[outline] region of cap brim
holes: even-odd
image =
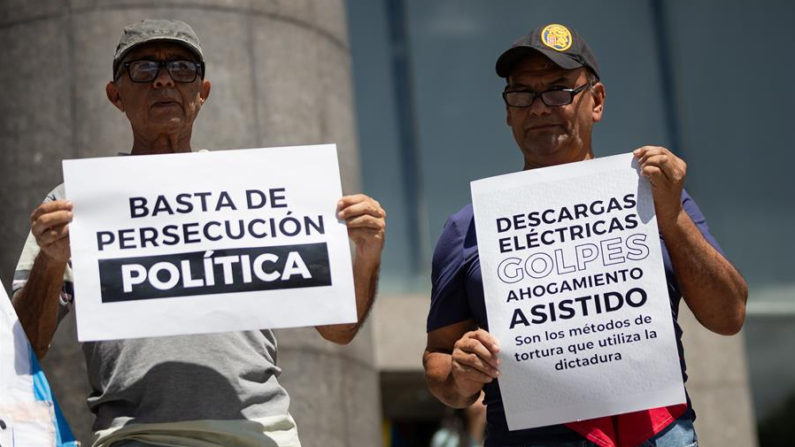
[[[569,70],[578,68],[584,65],[576,61],[564,53],[559,52],[548,48],[540,48],[529,46],[518,46],[506,50],[498,59],[496,65],[496,71],[498,75],[503,78],[507,78],[513,66],[521,59],[533,53],[539,53],[545,56],[561,68]]]

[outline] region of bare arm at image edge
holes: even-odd
[[[33,263],[29,268],[28,276],[21,289],[17,290],[13,297],[12,302],[21,324],[38,358],[42,359],[48,351],[58,324],[65,273],[67,268],[67,263],[54,261],[39,251],[32,236],[28,242],[34,244],[33,249],[26,246],[26,250],[32,250]]]
[[[12,301],[22,326],[35,352],[40,359],[46,354],[51,344],[58,322],[60,299],[69,260],[71,255],[69,241],[69,224],[73,219],[71,202],[64,200],[52,200],[52,196],[30,214],[31,229],[18,269],[29,270],[24,285],[14,295]]]

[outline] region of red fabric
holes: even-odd
[[[687,408],[686,403],[672,406],[658,408],[613,416],[575,422],[566,424],[566,426],[583,435],[590,441],[602,447],[636,447],[663,430],[671,423],[684,413]]]

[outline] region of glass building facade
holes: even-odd
[[[504,83],[494,72],[496,57],[516,39],[540,23],[562,23],[577,29],[596,52],[607,93],[605,119],[594,127],[594,147],[597,157],[627,152],[644,145],[666,146],[688,162],[687,189],[699,204],[724,251],[747,279],[750,289],[748,317],[744,333],[757,422],[776,417],[795,393],[795,238],[791,233],[795,226],[795,134],[790,127],[795,121],[795,92],[788,79],[795,70],[790,44],[795,41],[795,4],[783,1],[637,1],[631,0],[551,2],[452,0],[347,0],[364,191],[380,200],[389,214],[389,229],[382,275],[381,294],[429,296],[431,254],[446,218],[470,201],[469,181],[522,169],[522,159],[505,121],[505,110],[500,96]]]

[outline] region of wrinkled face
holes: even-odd
[[[547,106],[538,96],[530,107],[507,107],[507,123],[512,129],[514,137],[522,152],[525,160],[525,169],[562,164],[592,158],[591,145],[592,124],[601,120],[604,101],[604,86],[597,82],[594,87],[585,89],[574,97],[571,104],[563,106]],[[513,91],[526,90],[540,92],[560,88],[573,89],[587,83],[588,73],[587,69],[564,70],[539,53],[526,56],[511,69],[505,91]]]
[[[155,139],[160,135],[178,133],[189,131],[209,93],[209,82],[198,77],[191,83],[178,83],[173,80],[165,67],[161,68],[157,76],[153,81],[145,83],[137,83],[130,80],[127,70],[122,66],[116,81],[109,83],[107,89],[108,97],[115,106],[125,113],[132,126],[134,133],[146,139]],[[140,60],[164,61],[181,60],[197,61],[197,59],[190,51],[178,44],[167,42],[154,42],[136,47],[124,58],[125,62]]]

